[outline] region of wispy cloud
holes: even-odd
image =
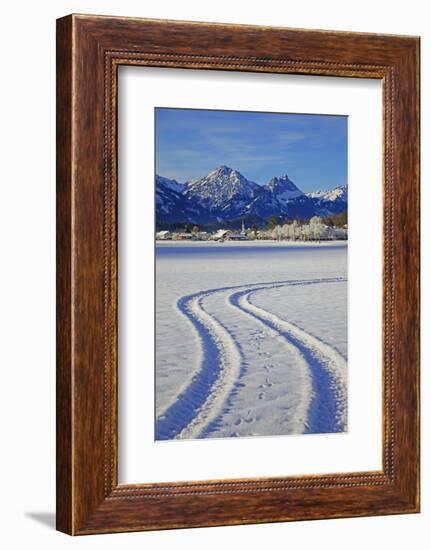
[[[241,171],[246,177],[262,184],[266,183],[273,176],[286,173],[305,191],[320,188],[326,188],[347,183],[347,118],[340,116],[282,114],[159,108],[156,112],[156,167],[159,174],[182,181],[201,177],[220,164],[226,164]]]

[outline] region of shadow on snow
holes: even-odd
[[[167,440],[174,439],[192,422],[199,410],[203,407],[220,375],[221,351],[213,334],[192,312],[190,306],[193,300],[198,299],[199,307],[204,298],[219,292],[230,290],[245,289],[230,296],[231,303],[243,311],[238,302],[241,296],[260,290],[285,286],[303,285],[346,281],[344,278],[336,277],[308,280],[292,280],[238,285],[211,289],[184,296],[178,299],[177,306],[180,312],[192,322],[202,342],[203,356],[199,371],[195,373],[190,383],[178,396],[175,401],[156,419],[155,432],[155,440]],[[336,402],[331,388],[332,382],[330,375],[316,355],[299,340],[286,332],[281,331],[269,321],[247,311],[245,312],[275,330],[300,350],[310,367],[312,375],[313,396],[309,411],[306,433],[333,433],[341,430],[336,424]],[[225,405],[220,415],[203,428],[199,438],[205,438],[218,427],[223,415],[227,410]],[[239,379],[234,386],[226,400],[227,405],[233,398],[242,386],[240,380],[245,370],[242,351],[238,350],[242,359],[242,364]]]

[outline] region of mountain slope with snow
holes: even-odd
[[[332,201],[341,200],[347,203],[347,186],[339,186],[333,189],[325,191],[320,191],[312,192],[307,194],[308,197],[326,201]]]
[[[280,177],[275,177],[271,179],[267,186],[268,190],[276,196],[278,200],[282,201],[286,201],[294,199],[304,195],[304,193],[298,189],[296,185],[289,179],[288,174]]]
[[[156,185],[155,201],[156,205],[156,216],[157,226],[173,224],[191,223],[196,224],[201,223],[205,223],[207,219],[207,212],[194,202],[187,199],[184,195],[184,185],[179,184],[176,180],[172,180],[156,175],[155,181]]]
[[[185,184],[180,183],[174,179],[170,179],[157,175],[156,176],[156,180],[157,184],[176,192],[176,193],[183,194],[185,190]]]
[[[348,194],[348,190],[347,186],[339,186],[335,188],[327,191],[319,191],[306,194],[314,203],[316,211],[321,215],[325,215],[338,214],[347,210]]]
[[[182,223],[191,223],[205,225],[224,223],[235,223],[243,218],[263,226],[268,218],[275,216],[281,219],[292,218],[308,219],[315,215],[324,216],[341,213],[347,209],[347,186],[340,187],[327,191],[320,191],[304,194],[287,175],[272,178],[267,185],[262,186],[245,178],[240,172],[224,165],[222,165],[201,179],[189,181],[184,184],[156,175],[156,213],[158,226]]]
[[[211,214],[217,218],[226,219],[233,219],[243,214],[247,205],[259,194],[261,187],[257,184],[246,179],[241,173],[226,166],[222,165],[203,178],[188,184],[184,194],[188,198],[196,202],[202,207],[208,210]]]

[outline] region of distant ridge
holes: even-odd
[[[346,186],[340,186],[328,191],[318,191],[304,194],[287,175],[272,178],[267,185],[261,186],[243,176],[240,172],[225,165],[221,165],[201,179],[191,181],[183,184],[156,174],[156,226],[160,228],[182,223],[209,226],[223,223],[227,226],[239,226],[240,220],[245,218],[248,222],[263,226],[267,219],[274,216],[281,219],[292,218],[308,219],[315,215],[324,216],[335,215],[347,210],[348,191]]]

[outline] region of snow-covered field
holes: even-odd
[[[340,432],[346,430],[347,420],[347,243],[235,242],[220,243],[212,242],[167,242],[156,244],[156,439],[195,438]]]

